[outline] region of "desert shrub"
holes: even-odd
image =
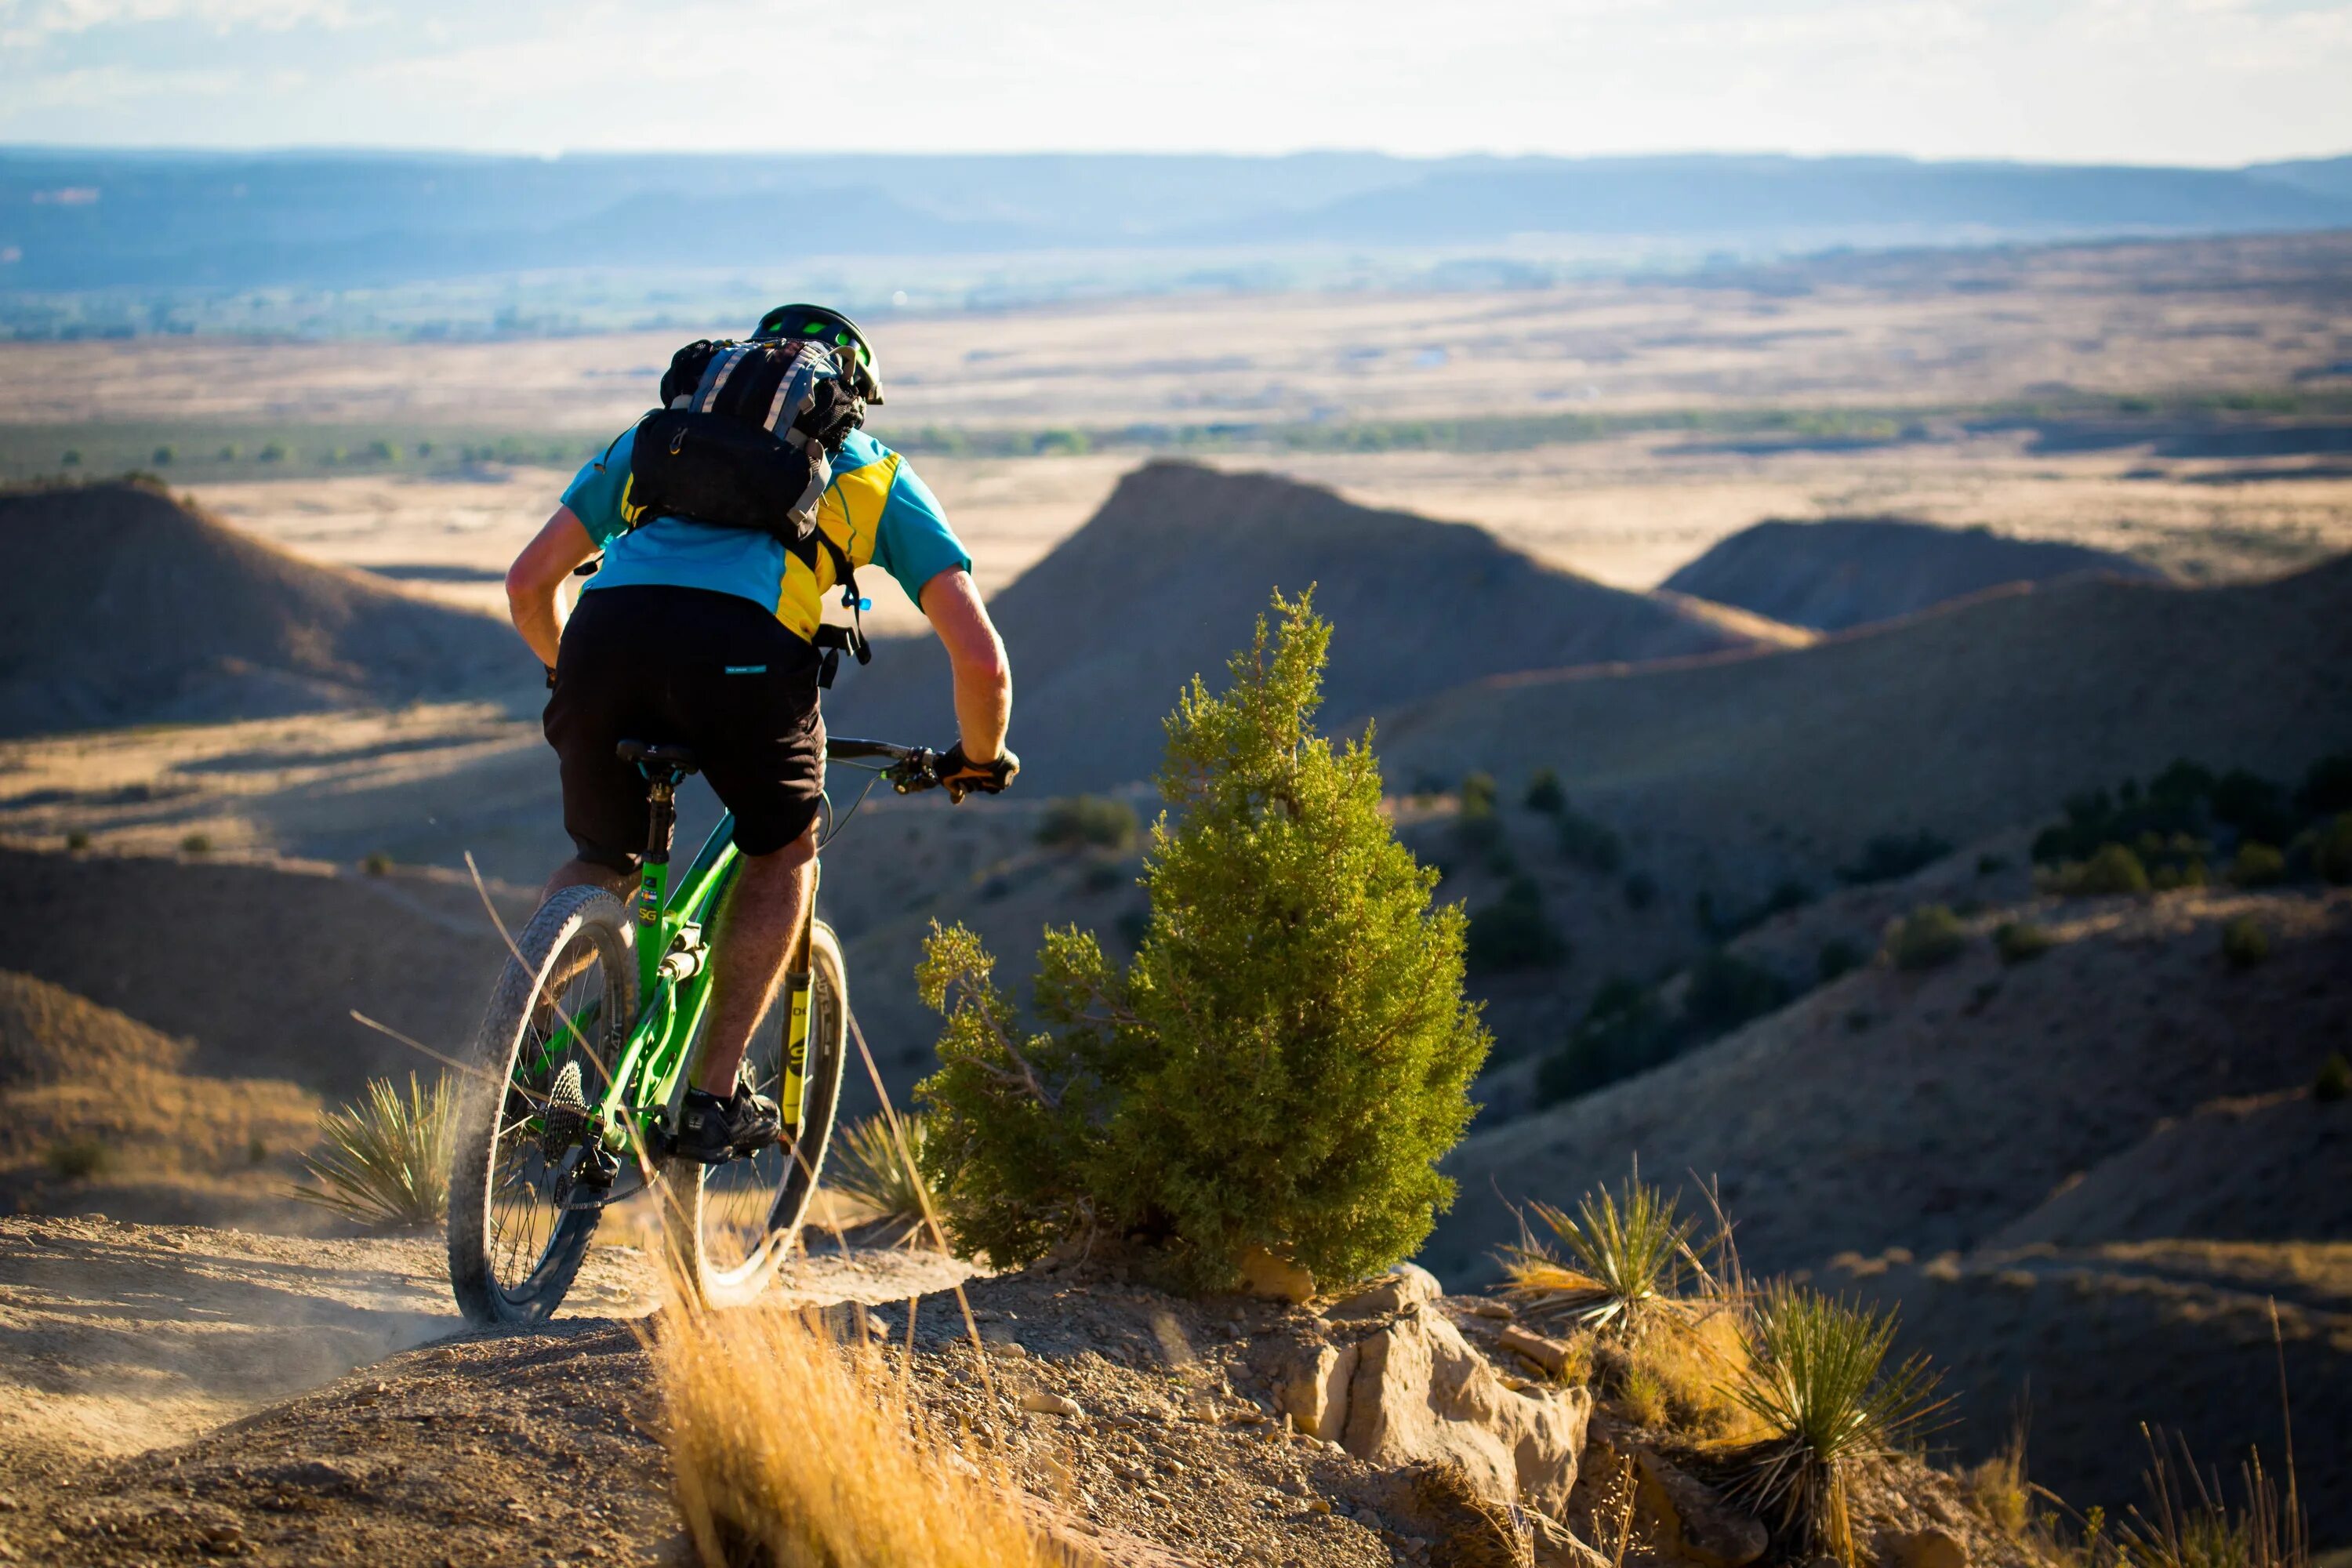
[[[2297,825],[2283,786],[2242,769],[2234,769],[2216,781],[2210,795],[2210,812],[2215,820],[2238,829],[2243,837],[2275,843],[2290,837]]]
[[[2052,890],[2069,896],[2082,897],[2145,894],[2150,890],[2150,881],[2143,864],[2132,849],[2122,844],[2109,843],[2097,849],[2087,860],[2061,865],[2047,881]]]
[[[263,447],[258,455],[258,460],[264,463],[276,463],[285,461],[289,455],[287,447],[280,442],[271,441]]]
[[[1570,949],[1544,910],[1540,890],[1535,882],[1524,876],[1512,878],[1498,900],[1471,911],[1465,952],[1469,972],[1482,973],[1501,973],[1522,969],[1557,966],[1567,962]]]
[[[995,1454],[955,1437],[930,1420],[871,1346],[836,1344],[795,1311],[772,1309],[672,1315],[653,1344],[675,1500],[698,1562],[813,1568],[816,1565],[891,1564],[900,1568],[1066,1568],[1071,1558],[1034,1533],[1021,1509],[1019,1486]]]
[[[60,1179],[72,1181],[84,1180],[105,1173],[112,1167],[114,1161],[111,1150],[100,1138],[86,1136],[72,1139],[52,1146],[45,1153],[44,1162],[50,1173]]]
[[[1656,901],[1658,886],[1654,879],[1647,873],[1634,872],[1626,877],[1622,886],[1622,896],[1628,908],[1638,912],[1648,909]]]
[[[873,1221],[888,1227],[898,1240],[912,1240],[923,1236],[931,1205],[920,1169],[929,1122],[920,1112],[899,1116],[896,1131],[888,1116],[879,1113],[865,1118],[842,1131],[840,1144],[825,1174],[826,1184],[857,1203]]]
[[[1851,1489],[1864,1473],[1894,1456],[1943,1403],[1935,1397],[1937,1379],[1920,1355],[1890,1368],[1885,1364],[1897,1328],[1895,1316],[1823,1297],[1797,1285],[1780,1283],[1769,1288],[1753,1302],[1745,1340],[1748,1360],[1731,1392],[1767,1433],[1737,1490],[1778,1517],[1778,1530],[1844,1563],[1856,1562],[1850,1504]]]
[[[448,1171],[452,1155],[454,1098],[445,1078],[426,1089],[412,1072],[405,1097],[386,1079],[371,1079],[362,1101],[320,1115],[323,1150],[302,1155],[304,1168],[320,1185],[297,1185],[292,1195],[365,1223],[394,1226],[415,1226],[436,1223],[446,1216]]]
[[[1606,826],[1563,805],[1557,817],[1558,844],[1563,858],[1599,875],[1613,875],[1623,863],[1623,843],[1620,834]]]
[[[2352,812],[2346,812],[2336,816],[2317,833],[2314,849],[2314,861],[2319,875],[2328,881],[2339,885],[2352,883]]]
[[[367,455],[373,460],[380,462],[397,462],[403,455],[399,445],[381,438],[371,441],[367,449]]]
[[[2231,862],[2229,874],[2231,881],[2241,888],[2258,888],[2276,885],[2286,878],[2285,859],[2280,850],[2269,844],[2249,840],[2241,843]]]
[[[371,851],[362,860],[362,868],[367,875],[379,877],[386,875],[392,870],[394,863],[389,854],[383,851]]]
[[[1605,982],[1563,1046],[1539,1064],[1537,1074],[1538,1102],[1548,1105],[1570,1099],[1641,1072],[1673,1055],[1678,1034],[1652,989],[1619,975]]]
[[[961,926],[934,931],[917,977],[923,997],[946,1016],[938,1070],[918,1090],[935,1116],[923,1162],[961,1252],[1014,1266],[1093,1235],[1136,1238],[1162,1275],[1191,1289],[1227,1287],[1251,1248],[1264,1247],[1328,1280],[1361,1278],[1415,1250],[1454,1194],[1435,1162],[1460,1139],[1471,1111],[1465,1090],[1491,1042],[1462,990],[1466,920],[1457,906],[1431,907],[1436,879],[1397,842],[1384,816],[1376,759],[1361,742],[1336,746],[1311,729],[1330,633],[1306,599],[1276,597],[1278,634],[1261,619],[1253,645],[1234,657],[1221,695],[1196,679],[1171,719],[1160,786],[1171,811],[1154,826],[1143,869],[1152,916],[1133,962],[1114,971],[1090,934],[1048,931],[1034,985],[1034,1013],[1045,1027],[1024,1036],[976,936]]]
[[[2008,868],[2009,861],[2003,857],[1990,853],[1981,853],[1978,858],[1976,864],[1976,874],[1979,878],[1995,875]]]
[[[236,443],[229,443],[222,446],[216,455],[216,460],[225,462],[236,461],[241,458],[241,448]]]
[[[205,854],[212,849],[213,844],[208,835],[199,832],[192,832],[183,837],[179,844],[180,850],[188,854]]]
[[[258,1165],[264,1163],[269,1156],[268,1143],[257,1132],[249,1138],[247,1149],[247,1158],[248,1165]]]
[[[1897,970],[1916,972],[1937,967],[1956,958],[1966,949],[1966,931],[1954,910],[1944,905],[1925,905],[1890,923],[1883,950],[1888,962]]]
[[[2329,816],[2352,811],[2352,751],[2324,755],[2310,765],[2296,797],[2298,805],[2310,816]]]
[[[1081,879],[1082,891],[1090,894],[1100,894],[1126,885],[1130,879],[1127,872],[1118,865],[1104,861],[1097,861],[1087,866]]]
[[[2325,1058],[2314,1079],[2313,1099],[2322,1103],[2340,1102],[2352,1096],[2352,1064],[2342,1051],[2336,1051]]]
[[[87,831],[76,829],[68,832],[66,837],[65,847],[70,852],[79,852],[86,850],[91,846],[91,837]]]
[[[167,467],[175,460],[176,453],[173,446],[167,444],[156,447],[151,456],[151,462],[157,468]]]
[[[79,467],[82,462],[82,455],[78,448],[67,448],[61,454],[60,466],[66,468]]]
[[[2055,940],[2044,927],[2031,921],[2009,921],[1997,925],[1992,934],[1993,945],[2003,963],[2014,964],[2028,962],[2043,954],[2056,945]]]
[[[1655,1321],[1684,1310],[1678,1299],[1686,1281],[1705,1271],[1691,1241],[1696,1222],[1681,1215],[1675,1195],[1640,1181],[1637,1172],[1616,1193],[1604,1186],[1584,1195],[1574,1215],[1538,1201],[1530,1208],[1550,1237],[1540,1240],[1524,1229],[1518,1243],[1505,1249],[1506,1293],[1532,1322],[1568,1321],[1631,1340],[1642,1338]]]
[[[1051,800],[1045,808],[1035,837],[1042,846],[1061,848],[1096,847],[1123,854],[1133,847],[1139,831],[1136,812],[1126,802],[1092,794]]]
[[[1868,840],[1856,864],[1838,868],[1839,879],[1853,886],[1896,879],[1909,875],[1952,852],[1950,842],[1923,828],[1910,835],[1881,834]]]
[[[1557,815],[1565,811],[1568,804],[1566,793],[1558,773],[1552,768],[1539,769],[1532,775],[1522,802],[1524,809],[1541,814]]]
[[[1817,955],[1817,973],[1822,982],[1827,984],[1859,967],[1866,961],[1867,955],[1857,943],[1843,938],[1835,938],[1822,944]]]
[[[1498,798],[1496,780],[1491,774],[1481,771],[1475,771],[1464,776],[1459,788],[1459,808],[1461,816],[1465,818],[1494,816],[1497,809]]]
[[[1719,949],[1707,953],[1693,967],[1683,1006],[1685,1021],[1699,1037],[1709,1037],[1728,1032],[1786,1004],[1790,989],[1778,975],[1759,964]]]
[[[2240,915],[2225,922],[2220,931],[2220,952],[2231,969],[2245,970],[2258,966],[2269,957],[2270,939],[2263,925],[2252,916]]]

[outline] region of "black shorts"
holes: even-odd
[[[758,605],[739,595],[687,587],[636,585],[584,592],[562,637],[554,688],[544,714],[544,733],[559,755],[565,826],[583,861],[633,871],[643,858],[650,816],[646,781],[614,749],[625,738],[691,748],[719,800],[735,816],[734,841],[746,855],[772,854],[799,838],[815,819],[824,782],[824,734],[818,700],[816,652]]]

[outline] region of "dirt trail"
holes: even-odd
[[[89,1522],[73,1500],[115,1460],[157,1473],[169,1494],[190,1454],[247,1455],[249,1431],[322,1432],[376,1405],[382,1379],[442,1367],[478,1373],[444,1390],[444,1416],[464,1430],[503,1430],[507,1363],[521,1377],[514,1399],[530,1403],[532,1369],[583,1334],[609,1352],[635,1345],[630,1323],[659,1304],[655,1267],[640,1248],[602,1246],[593,1251],[558,1324],[527,1335],[474,1335],[453,1310],[438,1237],[317,1240],[184,1226],[140,1226],[104,1219],[0,1219],[0,1479],[18,1517],[0,1521],[0,1556],[60,1557]],[[799,1261],[779,1284],[782,1297],[817,1302],[895,1300],[941,1289],[963,1270],[939,1258],[840,1250]],[[399,1428],[460,1468],[470,1445],[425,1419]],[[530,1496],[536,1448],[509,1455],[520,1468],[497,1495]],[[627,1424],[630,1394],[606,1388],[593,1422]],[[598,1375],[600,1386],[640,1365],[625,1354]],[[192,1524],[172,1539],[202,1550],[205,1533]],[[235,1490],[244,1471],[232,1459],[218,1483]],[[164,1514],[180,1524],[205,1515],[201,1508]],[[122,1543],[117,1531],[100,1528],[92,1539]],[[278,1479],[252,1483],[275,1499]],[[154,1453],[194,1439],[193,1449]]]

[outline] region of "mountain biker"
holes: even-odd
[[[897,581],[929,621],[950,658],[960,739],[939,764],[942,784],[999,793],[1019,770],[1004,743],[1012,692],[1006,653],[970,575],[971,562],[930,490],[897,453],[856,428],[840,441],[817,520],[830,548],[796,555],[771,534],[664,515],[630,529],[623,513],[634,430],[577,472],[550,520],[513,562],[505,581],[514,626],[550,670],[544,732],[559,756],[565,824],[576,853],[551,877],[544,893],[586,883],[628,897],[650,820],[646,781],[614,751],[628,737],[687,745],[734,821],[741,868],[727,896],[704,1047],[679,1116],[677,1153],[711,1163],[779,1141],[779,1109],[736,1079],[755,1028],[776,994],[807,914],[824,756],[817,627],[837,564],[878,566]],[[870,404],[883,401],[870,344],[846,315],[795,303],[763,316],[754,339],[798,339],[825,346]],[[566,623],[559,593],[565,580],[600,547],[604,553]]]

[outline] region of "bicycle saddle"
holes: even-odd
[[[694,775],[698,770],[698,762],[691,750],[684,746],[622,740],[615,748],[619,760],[634,764],[649,778],[657,773],[667,773],[673,779]]]

